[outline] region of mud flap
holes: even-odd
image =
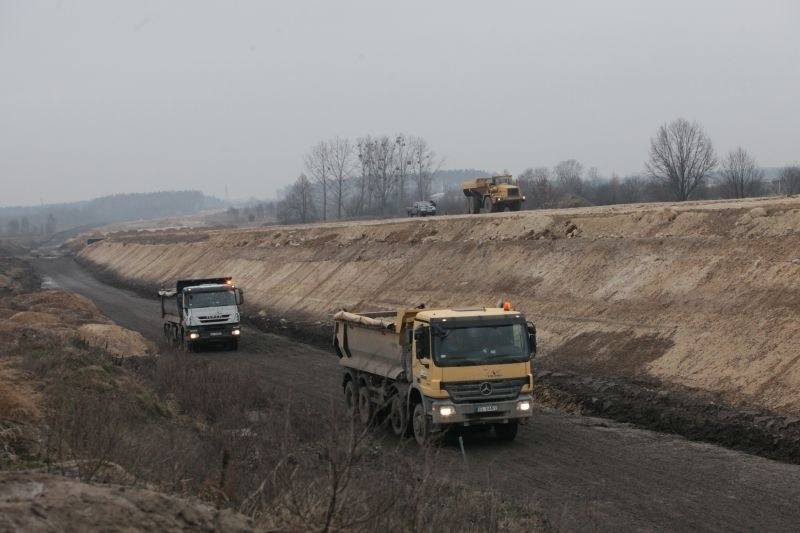
[[[335,323],[334,342],[334,348],[337,355],[341,360],[345,355],[349,358],[353,357],[349,349],[347,333],[347,325],[342,323],[337,322]],[[342,338],[341,347],[339,340],[339,329],[341,326]]]

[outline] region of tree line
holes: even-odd
[[[684,201],[693,199],[742,198],[773,194],[800,194],[800,165],[786,165],[777,179],[767,183],[764,172],[752,155],[742,147],[732,149],[720,158],[715,151],[712,141],[700,124],[681,119],[660,126],[650,143],[650,150],[644,173],[622,178],[614,174],[609,178],[601,176],[597,168],[593,167],[584,172],[584,167],[575,159],[563,161],[551,168],[545,167],[528,168],[518,176],[520,187],[529,200],[525,208],[534,209],[665,201]]]
[[[39,237],[52,235],[56,229],[56,218],[50,212],[41,224],[32,223],[28,217],[24,216],[20,218],[12,218],[6,221],[4,227],[0,227],[4,234],[8,236],[34,236]]]
[[[773,194],[800,194],[800,164],[786,165],[775,180],[768,180],[755,158],[743,146],[736,147],[719,157],[710,138],[700,124],[680,118],[659,127],[651,141],[643,173],[621,177],[615,174],[604,177],[596,167],[585,168],[577,159],[564,160],[553,166],[528,167],[516,177],[522,193],[527,198],[523,209],[563,208],[601,205],[698,199],[741,198]],[[416,200],[430,200],[432,179],[440,170],[442,161],[423,138],[403,135],[375,137],[368,135],[353,141],[337,138],[314,145],[304,157],[305,170],[285,192],[276,209],[278,220],[284,223],[323,221],[348,217],[401,216],[406,205]],[[459,183],[439,178],[442,183],[450,181],[448,189],[434,195],[441,214],[465,213],[465,200]]]
[[[315,144],[304,157],[305,170],[287,189],[277,207],[277,218],[284,223],[339,219],[346,217],[386,216],[402,212],[407,203],[429,198],[433,174],[440,168],[442,161],[422,137],[399,134],[394,136],[364,136],[353,141],[339,137]]]
[[[10,236],[21,235],[50,235],[56,231],[86,225],[94,225],[135,220],[162,218],[192,214],[204,209],[224,206],[223,202],[218,199],[206,196],[200,191],[161,191],[163,192],[119,194],[101,197],[82,202],[20,207],[0,207],[0,231]]]

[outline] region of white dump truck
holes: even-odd
[[[243,302],[243,290],[234,286],[231,277],[186,279],[178,280],[174,289],[159,289],[164,335],[171,344],[180,346],[190,351],[203,344],[211,344],[224,345],[234,350],[238,349],[238,344],[241,332],[239,307]]]
[[[531,358],[536,350],[536,329],[521,312],[500,308],[432,308],[364,313],[338,312],[335,316],[334,347],[344,372],[342,384],[347,410],[367,425],[383,414],[387,416],[395,435],[413,434],[418,443],[425,444],[433,435],[453,426],[491,427],[500,440],[514,440],[519,423],[531,417],[533,381]]]

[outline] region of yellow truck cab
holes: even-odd
[[[533,379],[530,360],[536,349],[535,327],[520,312],[498,308],[433,308],[370,313],[339,312],[335,316],[334,346],[344,371],[343,387],[347,409],[367,424],[383,413],[388,415],[393,431],[399,436],[411,432],[421,445],[434,434],[453,426],[492,426],[498,438],[511,441],[516,435],[518,424],[531,416]]]

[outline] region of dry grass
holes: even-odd
[[[0,421],[34,422],[40,419],[41,415],[40,405],[41,401],[41,396],[35,389],[32,383],[17,370],[13,368],[6,362],[0,361]]]
[[[39,465],[44,470],[85,480],[147,486],[164,492],[200,498],[215,505],[235,509],[253,518],[259,528],[287,531],[316,531],[437,530],[485,531],[539,528],[541,515],[524,506],[510,507],[491,491],[472,492],[436,469],[435,448],[423,453],[415,445],[388,443],[384,432],[367,430],[343,415],[337,404],[324,406],[290,402],[291,393],[274,386],[265,387],[248,367],[218,366],[185,354],[166,353],[159,358],[120,358],[82,340],[77,332],[82,323],[103,321],[91,307],[63,292],[39,291],[15,295],[14,312],[33,319],[51,311],[58,320],[58,333],[48,320],[23,320],[0,330],[0,466]]]
[[[169,355],[136,368],[76,341],[66,349],[27,351],[26,367],[45,384],[46,422],[41,459],[50,471],[87,480],[146,485],[170,493],[198,497],[218,506],[234,508],[253,518],[263,529],[336,531],[431,530],[490,531],[538,528],[544,523],[533,502],[523,499],[512,507],[492,491],[471,491],[437,468],[436,448],[421,452],[414,443],[389,440],[385,431],[365,429],[341,413],[337,403],[322,410],[287,401],[288,391],[262,388],[247,368],[219,368],[187,355]]]

